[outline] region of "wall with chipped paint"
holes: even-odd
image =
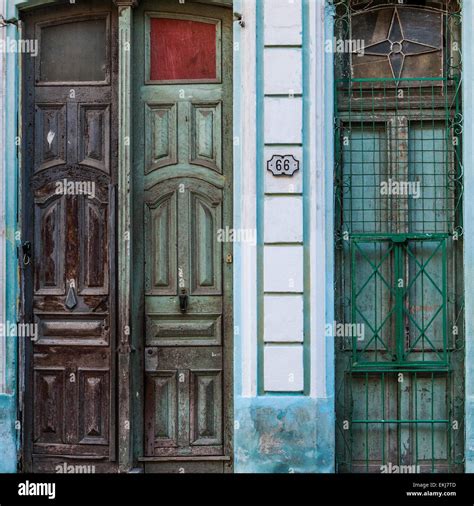
[[[0,144],[4,144],[0,151],[0,178],[2,191],[0,221],[0,289],[2,293],[0,297],[0,316],[3,324],[17,321],[17,299],[18,287],[15,234],[16,228],[17,193],[17,166],[15,140],[17,134],[16,125],[18,97],[16,93],[17,63],[18,54],[6,52],[1,54],[2,62],[1,82],[4,92],[0,96],[0,109],[1,125]],[[0,344],[0,348],[3,373],[0,382],[0,455],[0,472],[15,472],[17,468],[17,449],[18,439],[15,424],[17,417],[17,343],[15,338],[5,337]],[[15,40],[19,34],[15,25],[0,28],[2,37]],[[11,18],[12,4],[4,0],[0,0],[0,13],[6,18]]]
[[[5,322],[5,225],[5,205],[4,192],[0,192],[0,322]],[[5,53],[0,51],[0,152],[3,153],[5,149],[5,120],[4,116],[5,90]],[[0,335],[0,392],[4,392],[6,387],[5,368],[5,360],[6,344],[4,336]],[[5,165],[4,157],[0,157],[0,188],[4,188],[5,184]],[[0,41],[3,47],[6,40],[6,33],[5,29],[0,29]],[[0,14],[5,15],[4,0],[0,0]]]
[[[331,55],[324,55],[325,30],[331,28],[331,12],[325,10],[325,0],[242,0],[245,27],[240,36],[240,68],[235,69],[236,90],[242,88],[256,101],[240,109],[234,135],[242,140],[236,170],[240,175],[236,186],[242,206],[236,208],[235,228],[257,228],[257,247],[237,244],[236,255],[235,344],[235,472],[272,472],[289,473],[334,471],[334,352],[332,340],[325,336],[324,321],[332,321],[332,136],[332,100],[323,98],[332,92],[332,66]],[[300,161],[300,170],[291,177],[276,177],[268,171],[266,163],[274,154],[290,154]],[[243,103],[236,100],[236,116]]]

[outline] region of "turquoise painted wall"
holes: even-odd
[[[6,292],[5,299],[6,309],[5,313],[7,322],[17,322],[18,279],[17,266],[17,243],[15,235],[17,230],[18,186],[18,164],[16,144],[17,131],[18,103],[17,87],[18,79],[17,54],[6,53],[6,84],[7,92],[5,102],[5,122],[6,126],[4,160],[6,174],[5,183],[6,227]],[[17,419],[17,362],[18,344],[16,338],[8,337],[6,343],[6,391],[0,394],[0,453],[2,457],[0,461],[0,472],[16,472],[17,466],[17,450],[19,442],[19,432],[14,425]],[[18,31],[15,26],[11,25],[6,28],[8,38],[14,39],[18,37]],[[16,17],[16,10],[12,4],[7,2],[7,18]]]
[[[284,396],[266,395],[253,398],[236,397],[235,406],[235,471],[241,473],[329,473],[334,471],[334,452],[333,439],[334,415],[331,401],[299,396]]]

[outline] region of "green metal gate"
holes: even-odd
[[[462,191],[460,61],[454,58],[453,40],[459,26],[460,6],[451,1],[441,10],[392,5],[355,2],[341,1],[338,5],[336,25],[342,37],[354,36],[353,17],[364,11],[367,16],[360,25],[369,26],[372,18],[377,19],[379,29],[384,16],[390,20],[388,39],[400,23],[403,38],[403,28],[415,30],[417,20],[427,11],[432,20],[442,19],[443,68],[439,75],[405,77],[395,58],[390,62],[392,77],[374,77],[368,66],[367,77],[354,77],[362,72],[341,56],[336,81],[336,168],[337,248],[336,317],[343,329],[336,343],[337,429],[337,462],[339,472],[458,472],[463,470],[463,379]],[[404,51],[409,43],[389,41],[388,58],[393,58],[395,43]],[[383,44],[371,46],[375,55],[382,54]]]

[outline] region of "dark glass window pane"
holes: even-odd
[[[72,82],[105,81],[107,68],[106,53],[106,19],[100,19],[75,22],[45,27],[41,31],[41,47],[40,80],[48,82]]]
[[[217,50],[216,46],[217,24],[187,20],[160,18],[152,18],[151,23],[151,37],[150,80],[215,80],[217,76],[216,65]]]

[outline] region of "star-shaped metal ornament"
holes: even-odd
[[[376,56],[387,56],[392,72],[393,78],[397,80],[397,84],[402,74],[406,56],[416,56],[439,51],[439,47],[421,43],[405,38],[403,27],[396,7],[393,13],[387,38],[382,41],[367,46],[357,51],[361,54]]]

